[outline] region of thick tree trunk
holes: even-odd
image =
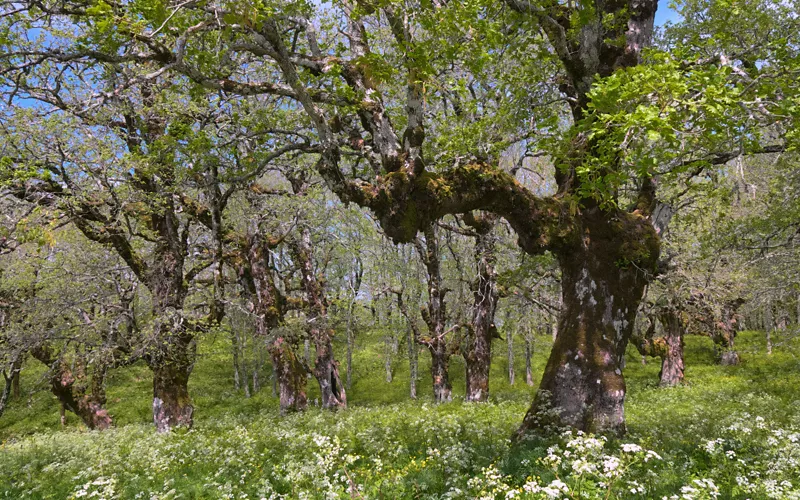
[[[266,343],[271,358],[273,373],[273,393],[279,396],[281,414],[305,410],[307,406],[307,397],[306,392],[308,371],[307,366],[298,355],[300,339],[280,334],[277,330],[282,324],[287,306],[286,300],[277,288],[272,272],[270,252],[271,240],[261,233],[248,235],[248,240],[243,250],[247,260],[238,269],[241,282],[251,299],[254,315],[255,337]]]
[[[685,328],[680,316],[680,312],[670,307],[662,310],[659,315],[659,319],[664,327],[662,362],[660,375],[660,386],[665,387],[670,387],[678,385],[682,383],[684,379],[684,340],[683,335]]]
[[[480,402],[488,400],[489,392],[489,382],[490,360],[491,333],[479,331],[475,331],[472,336],[470,347],[466,354],[466,393],[465,400],[469,402]]]
[[[185,254],[177,250],[167,242],[176,237],[172,226],[178,224],[169,213],[167,217],[159,225],[163,234],[169,235],[155,252],[154,264],[148,275],[147,285],[153,297],[153,326],[152,345],[148,346],[145,358],[153,374],[153,419],[157,432],[167,432],[177,427],[192,427],[194,409],[189,395],[188,382],[195,361],[196,347],[193,328],[184,315],[183,307],[187,291],[183,271]]]
[[[449,362],[450,354],[446,342],[437,342],[433,341],[428,345],[428,349],[431,355],[431,372],[432,378],[434,399],[436,403],[442,403],[452,401],[452,388],[449,376]]]
[[[177,427],[192,427],[194,406],[189,395],[188,383],[193,367],[196,355],[196,345],[193,333],[187,329],[180,311],[176,308],[157,308],[154,330],[155,343],[146,359],[153,374],[153,419],[158,432],[168,432]]]
[[[191,372],[191,365],[175,361],[176,362],[165,362],[151,367],[154,375],[153,382],[153,416],[155,425],[158,432],[168,432],[177,427],[183,427],[190,428],[193,423],[193,407],[188,388],[188,383]]]
[[[636,314],[648,277],[647,270],[654,268],[658,253],[658,242],[648,221],[634,215],[620,214],[614,218],[596,209],[586,209],[582,217],[584,237],[571,251],[562,251],[559,259],[562,275],[562,307],[559,318],[558,333],[535,399],[518,432],[518,437],[535,430],[543,424],[554,423],[592,432],[608,431],[619,434],[625,432],[624,403],[626,391],[621,364],[627,344],[632,333]],[[548,416],[544,413],[548,408],[554,409]]]
[[[283,338],[278,338],[270,345],[270,352],[279,390],[280,410],[282,415],[292,412],[302,411],[306,409],[307,403],[306,387],[307,383],[307,371],[304,365],[296,353],[296,349]]]

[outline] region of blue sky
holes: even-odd
[[[679,19],[679,15],[672,9],[668,7],[670,0],[659,0],[658,8],[656,12],[655,23],[658,27],[668,21],[675,22]]]

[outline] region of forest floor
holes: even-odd
[[[766,356],[763,334],[749,331],[737,339],[743,363],[734,367],[716,366],[711,343],[707,338],[687,337],[686,385],[670,389],[658,388],[658,360],[643,365],[636,350],[629,350],[626,369],[628,434],[621,440],[566,432],[513,445],[509,438],[526,411],[534,390],[524,383],[524,360],[518,352],[516,385],[509,385],[504,343],[496,343],[489,404],[432,404],[425,352],[420,350],[419,400],[408,400],[409,375],[405,358],[397,357],[393,381],[386,383],[381,343],[362,345],[355,358],[354,385],[348,393],[350,409],[334,414],[312,407],[318,391],[309,379],[310,411],[280,418],[266,377],[263,389],[249,399],[233,389],[228,345],[221,339],[205,339],[191,383],[197,418],[193,430],[158,436],[150,423],[150,372],[139,365],[115,372],[108,382],[109,409],[118,427],[107,432],[89,432],[69,413],[67,427],[60,429],[58,405],[45,389],[43,370],[30,361],[22,381],[23,397],[13,400],[0,422],[0,498],[141,498],[145,499],[236,498],[704,498],[800,498],[800,359],[797,339],[776,346],[773,355]],[[464,393],[463,362],[455,357],[451,365],[455,396]],[[539,380],[549,345],[539,338],[534,360],[534,380]]]

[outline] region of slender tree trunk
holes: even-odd
[[[530,339],[526,338],[525,341],[525,351],[526,373],[526,382],[529,387],[534,385],[532,370],[532,353],[533,355],[532,347],[532,343]]]
[[[772,354],[772,332],[774,325],[772,318],[772,312],[770,304],[766,304],[763,308],[763,312],[762,312],[765,335],[766,335],[766,344],[767,354],[770,355]]]
[[[492,231],[497,219],[492,214],[478,217],[469,214],[464,217],[466,222],[475,229],[477,235],[475,245],[476,279],[473,285],[474,304],[473,302],[471,327],[467,329],[468,334],[465,360],[466,364],[466,401],[488,401],[492,338],[497,334],[494,322],[499,296],[496,284],[496,271],[495,238]]]
[[[232,329],[231,334],[233,365],[234,385],[234,389],[237,391],[241,389],[240,373],[239,350],[240,352],[239,341],[239,332]]]
[[[311,366],[311,353],[310,346],[311,344],[309,339],[305,339],[303,344],[304,354],[304,360],[307,366]],[[307,376],[310,378],[313,376],[313,372],[308,372]]]
[[[572,249],[561,253],[559,259],[562,275],[562,307],[559,318],[558,332],[535,399],[518,432],[518,438],[549,422],[591,432],[609,431],[620,434],[625,431],[624,404],[626,388],[621,365],[625,350],[633,329],[635,318],[648,276],[643,270],[654,267],[658,252],[658,243],[653,228],[645,220],[620,214],[619,219],[609,218],[597,209],[586,209],[581,217],[586,237]],[[631,255],[632,247],[641,249],[637,254],[640,262],[628,264],[620,261],[620,255]],[[547,414],[548,407],[554,410]]]
[[[240,336],[239,341],[239,353],[241,360],[239,364],[241,382],[241,386],[244,392],[245,398],[249,399],[252,395],[250,388],[250,384],[248,372],[247,354],[246,343],[245,339]]]
[[[346,370],[346,386],[348,390],[352,388],[353,362],[354,341],[354,336],[352,328],[349,320],[348,319],[347,336],[347,344],[346,361],[347,365]]]
[[[507,337],[507,350],[508,370],[508,374],[509,384],[512,385],[515,383],[515,377],[514,354],[513,333],[511,329],[507,329],[506,333]]]
[[[277,368],[274,362],[271,365],[271,376],[270,378],[273,398],[278,396],[278,373]]]
[[[13,371],[12,376],[12,398],[17,399],[21,397],[20,382],[20,374],[21,370],[18,369]]]
[[[18,382],[19,373],[21,369],[22,359],[22,355],[18,353],[15,353],[10,361],[8,373],[4,370],[2,371],[5,382],[4,388],[0,397],[0,417],[2,416],[7,406],[7,403],[12,392],[15,378]]]
[[[387,383],[391,383],[393,380],[393,366],[394,344],[393,334],[389,334],[384,336],[384,359],[385,379]]]
[[[407,341],[408,349],[409,369],[410,377],[409,394],[411,399],[417,399],[418,360],[418,356],[417,345],[414,339],[412,328],[409,326],[407,329]]]
[[[264,356],[264,351],[263,346],[257,343],[254,343],[254,363],[252,379],[253,389],[254,394],[260,391],[261,387],[261,379],[260,375],[265,363]]]

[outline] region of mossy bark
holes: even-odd
[[[282,415],[305,410],[307,406],[307,396],[306,392],[307,380],[307,369],[296,353],[296,348],[283,338],[279,338],[273,341],[269,348],[277,381],[280,405],[280,411]]]
[[[426,345],[431,355],[431,370],[434,400],[437,404],[452,401],[452,386],[449,377],[449,362],[450,354],[446,342],[435,340]]]
[[[84,359],[76,359],[71,363],[59,357],[53,353],[49,345],[43,345],[31,350],[33,357],[50,367],[50,386],[52,394],[56,397],[61,407],[77,415],[89,429],[98,430],[104,430],[112,427],[112,418],[105,407],[106,399],[104,388],[104,382],[106,371],[102,366],[92,371],[91,380],[86,371],[87,367]]]
[[[724,366],[737,365],[740,361],[739,355],[734,345],[740,318],[738,312],[739,308],[745,303],[745,299],[737,298],[737,299],[726,301],[722,306],[720,319],[715,323],[714,328],[713,340],[720,351],[719,358],[719,363]]]
[[[252,302],[255,326],[255,336],[265,343],[270,354],[275,378],[275,388],[279,398],[281,415],[307,409],[307,366],[298,354],[301,340],[287,331],[279,332],[288,306],[287,301],[275,284],[271,259],[270,248],[275,242],[259,231],[248,235],[242,245],[238,268],[239,279],[246,293]]]
[[[313,246],[309,229],[303,228],[300,238],[291,242],[293,256],[300,268],[302,285],[308,302],[307,315],[309,327],[308,331],[315,348],[316,356],[312,372],[319,385],[323,408],[330,409],[343,408],[347,406],[346,390],[339,373],[338,363],[335,358],[332,342],[335,332],[328,324],[328,305],[323,282],[316,273],[313,257]]]
[[[624,213],[610,214],[597,209],[587,209],[582,215],[582,236],[570,252],[561,253],[559,260],[562,276],[562,308],[559,316],[558,333],[537,394],[516,437],[535,431],[545,423],[554,423],[589,432],[610,432],[621,435],[625,430],[624,405],[626,387],[622,371],[622,359],[632,331],[638,306],[648,279],[648,270],[653,268],[658,254],[658,242],[652,227],[641,217]]]
[[[173,361],[160,364],[152,367],[153,375],[153,416],[155,425],[158,432],[168,432],[178,427],[190,428],[193,423],[193,414],[194,410],[188,389],[188,383],[191,372],[191,366]]]
[[[154,263],[148,275],[148,285],[153,297],[153,315],[154,319],[152,341],[145,358],[153,374],[153,420],[158,432],[168,432],[177,427],[191,427],[193,423],[193,405],[189,394],[188,383],[193,367],[196,355],[196,345],[193,328],[184,315],[183,308],[187,290],[183,272],[185,254],[164,242],[160,244],[155,253]],[[169,217],[161,223],[168,226],[174,222],[168,222]],[[163,234],[172,234],[170,229],[163,229]]]

